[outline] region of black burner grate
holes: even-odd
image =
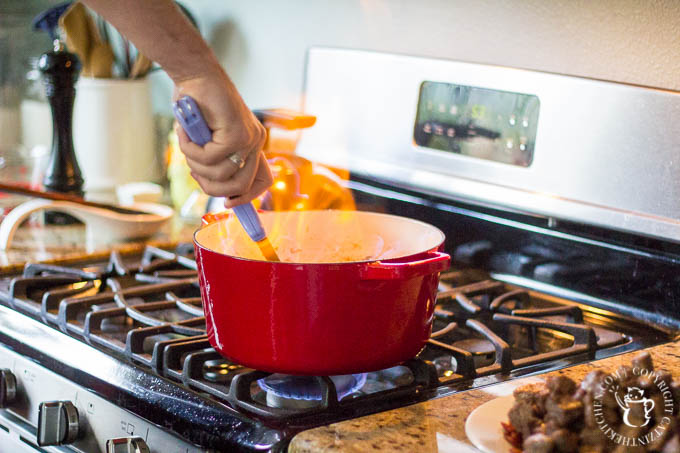
[[[265,400],[265,393],[256,383],[271,374],[247,368],[223,358],[208,344],[192,247],[182,245],[173,251],[148,247],[141,256],[123,256],[113,251],[107,261],[66,267],[33,263],[26,265],[23,274],[14,278],[0,290],[0,300],[11,307],[127,361],[146,367],[153,372],[213,398],[261,417],[274,419],[323,411],[351,411],[357,405],[367,405],[377,397],[412,401],[422,397],[423,393],[453,382],[466,382],[479,377],[509,373],[517,369],[581,354],[594,358],[596,350],[626,343],[627,336],[605,326],[585,324],[584,313],[578,305],[540,299],[528,291],[488,278],[487,274],[475,270],[454,271],[443,274],[435,312],[434,333],[418,357],[392,369],[371,373],[364,387],[338,401],[336,386],[329,377],[314,377],[323,397],[314,407],[297,408],[270,407]]]

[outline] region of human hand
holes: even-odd
[[[176,82],[174,101],[188,94],[196,101],[212,133],[212,140],[203,147],[192,143],[182,128],[177,126],[177,132],[180,148],[184,154],[192,175],[206,194],[217,197],[225,197],[225,207],[231,207],[247,203],[265,191],[272,184],[272,175],[262,150],[266,137],[266,130],[245,104],[233,84],[223,70],[219,68],[204,75]],[[241,168],[229,157],[235,152],[246,164]]]

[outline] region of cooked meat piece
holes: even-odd
[[[524,440],[531,435],[536,427],[540,425],[541,421],[539,417],[537,417],[534,409],[535,405],[532,403],[525,401],[520,402],[516,402],[510,410],[507,417],[514,428],[523,435]]]
[[[554,442],[552,438],[544,434],[539,433],[530,436],[525,439],[523,445],[523,453],[550,453],[554,451]]]
[[[584,423],[586,427],[597,429],[603,421],[611,426],[617,426],[620,422],[619,409],[618,405],[602,404],[602,400],[596,400],[596,395],[592,394],[587,394],[582,400],[584,407]]]
[[[544,383],[529,383],[519,387],[514,390],[513,395],[516,401],[521,402],[538,403],[542,400],[547,396],[547,391]]]
[[[670,385],[673,396],[673,401],[675,402],[674,409],[674,415],[678,414],[680,403],[680,381],[673,380]]]
[[[636,385],[636,381],[638,376],[634,375],[631,366],[622,365],[617,368],[613,375],[617,377],[619,385],[623,387],[632,385]]]
[[[575,392],[576,388],[576,383],[571,379],[565,376],[551,376],[547,378],[546,385],[552,395],[571,395]]]
[[[665,409],[664,405],[665,403],[663,395],[658,391],[653,394],[649,397],[654,401],[654,405],[653,412],[654,420],[661,420],[665,414]]]
[[[588,445],[584,446],[581,446],[578,451],[580,453],[605,453],[605,448],[602,446],[595,446]]]
[[[654,433],[654,440],[650,441],[647,447],[647,451],[661,451],[663,447],[668,441],[671,437],[674,431],[672,424],[670,426],[658,424],[648,430]],[[659,437],[655,436],[660,433]]]
[[[597,370],[589,373],[583,380],[580,385],[578,390],[574,396],[579,399],[587,394],[592,394],[600,391],[598,388],[604,377],[605,373],[601,370]]]
[[[606,391],[598,395],[597,393],[593,396],[599,396],[601,404],[602,404],[603,408],[610,408],[618,411],[620,407],[616,399],[616,394],[611,391]],[[625,390],[626,386],[619,386]]]
[[[636,439],[645,435],[648,431],[647,427],[637,428],[639,427],[632,427],[622,424],[616,429],[616,432],[625,438],[630,439]],[[631,445],[623,445],[619,444],[621,445],[616,445],[613,449],[613,453],[643,453],[646,451],[644,446],[640,445],[633,446]]]
[[[607,445],[606,439],[598,428],[584,428],[579,434],[581,441],[581,450],[585,447],[591,447],[595,451],[603,451]]]
[[[647,351],[641,351],[637,356],[632,359],[632,367],[634,368],[636,367],[640,369],[645,369],[651,371],[654,369],[651,354]]]
[[[579,438],[578,434],[563,428],[555,431],[550,434],[550,436],[553,440],[556,451],[560,453],[578,453]]]
[[[612,453],[645,453],[646,451],[644,446],[639,446],[641,445],[632,446],[618,445],[612,450]]]
[[[643,453],[647,452],[666,453],[680,453],[680,421],[678,404],[674,404],[673,414],[667,412],[663,392],[668,386],[674,402],[680,401],[680,380],[674,382],[669,372],[653,370],[652,356],[646,351],[633,358],[632,366],[621,366],[611,373],[600,370],[590,372],[579,385],[565,376],[549,376],[544,385],[532,384],[518,388],[515,392],[515,404],[509,414],[510,422],[523,436],[523,453]],[[611,435],[613,430],[618,436],[616,441],[629,440],[618,446],[603,433],[604,428]],[[639,439],[648,445],[629,445],[632,439]],[[640,370],[654,371],[653,375],[641,375]],[[653,411],[647,397],[653,401]]]
[[[583,410],[583,403],[568,396],[563,396],[559,399],[556,399],[551,396],[546,399],[546,421],[551,421],[560,427],[569,427],[574,422],[583,423],[582,419],[584,411]]]
[[[661,451],[661,453],[680,453],[680,435],[676,434],[666,443]]]

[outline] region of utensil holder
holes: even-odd
[[[85,191],[89,193],[98,192],[113,194],[117,186],[131,182],[154,181],[159,180],[161,164],[156,151],[150,87],[149,79],[104,79],[80,77],[77,86],[78,93],[74,111],[74,139],[76,152],[85,180]]]

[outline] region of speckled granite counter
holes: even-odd
[[[300,433],[292,441],[289,447],[290,453],[323,452],[351,452],[394,451],[428,453],[456,453],[479,452],[469,441],[465,433],[465,422],[470,413],[482,404],[500,395],[511,393],[510,386],[515,387],[527,379],[513,380],[510,385],[500,384],[481,389],[473,390],[382,413],[342,422]],[[624,363],[629,364],[632,358],[638,352],[633,352],[541,375],[563,374],[577,380],[596,369],[611,370]],[[680,342],[676,342],[650,348],[656,368],[668,370],[676,377],[680,377]]]
[[[75,259],[84,254],[108,253],[112,248],[123,251],[141,249],[147,244],[159,246],[173,244],[179,242],[192,241],[192,235],[198,224],[186,223],[178,218],[174,218],[169,221],[153,236],[143,241],[112,242],[105,237],[98,238],[97,242],[93,244],[86,243],[85,226],[51,226],[47,227],[27,224],[18,229],[10,248],[5,251],[0,251],[0,270],[9,270],[23,266],[26,261],[46,261]]]

